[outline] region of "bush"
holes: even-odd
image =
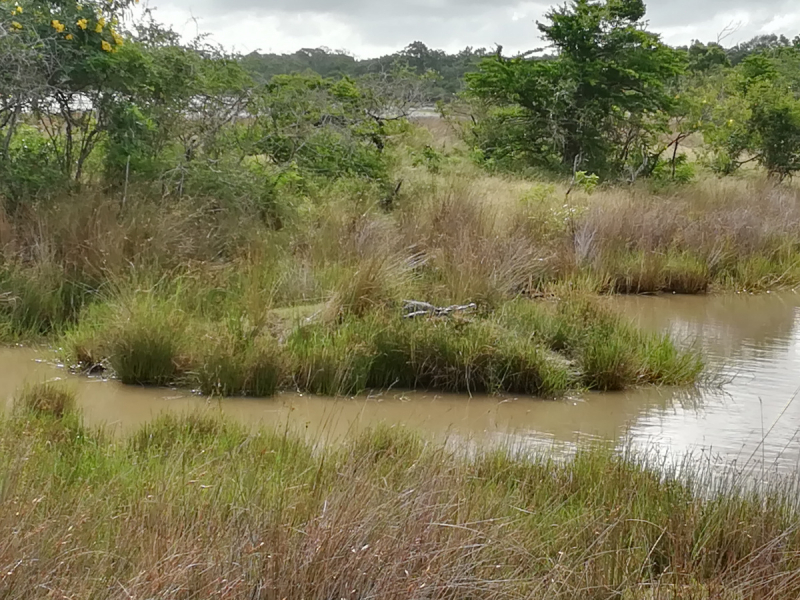
[[[678,154],[674,160],[659,159],[655,167],[652,172],[651,177],[657,188],[672,184],[687,184],[693,181],[696,176],[696,170],[694,165],[689,160],[686,154]]]
[[[6,210],[13,214],[23,205],[41,199],[46,199],[63,192],[68,183],[68,179],[64,177],[52,142],[34,127],[24,125],[20,125],[12,139],[7,156],[0,160],[0,196],[5,198]]]
[[[282,214],[277,201],[280,173],[257,162],[240,163],[230,158],[214,161],[198,159],[168,174],[169,188],[175,194],[186,194],[195,198],[205,198],[211,200],[219,207],[256,215],[264,222],[278,228],[282,222]]]

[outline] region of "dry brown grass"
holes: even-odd
[[[97,193],[26,208],[14,216],[0,212],[0,284],[11,299],[0,306],[0,336],[13,340],[58,331],[76,320],[84,304],[97,298],[188,277],[195,279],[199,298],[215,293],[216,301],[230,303],[258,322],[269,308],[329,302],[335,315],[390,304],[409,297],[443,304],[476,302],[492,308],[520,294],[540,294],[562,282],[580,282],[593,290],[629,293],[675,292],[698,293],[720,289],[759,290],[800,284],[800,190],[790,185],[777,185],[755,175],[727,179],[705,178],[695,183],[656,193],[644,186],[601,188],[592,195],[560,185],[486,174],[454,150],[435,173],[406,159],[399,161],[394,177],[403,182],[391,212],[383,209],[381,187],[358,181],[340,181],[304,194],[287,195],[282,228],[276,231],[248,209],[192,199],[166,201],[132,193],[126,205]]]

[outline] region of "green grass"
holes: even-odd
[[[60,269],[51,265],[25,269],[14,268],[6,269],[0,264],[0,342],[12,343],[29,340],[39,340],[47,336],[58,335],[75,322],[82,309],[90,300],[90,287],[73,280]]]
[[[189,386],[209,395],[270,396],[283,387],[329,396],[349,396],[371,389],[421,389],[468,393],[507,393],[552,397],[582,388],[616,390],[642,384],[682,385],[695,383],[702,370],[702,360],[692,351],[678,349],[669,337],[643,333],[604,306],[601,300],[574,294],[557,302],[520,300],[504,304],[496,310],[464,317],[404,320],[397,310],[383,310],[299,322],[277,321],[270,327],[242,327],[241,320],[210,321],[204,315],[178,309],[173,299],[153,295],[137,296],[113,309],[93,307],[76,329],[65,337],[62,344],[70,362],[88,368],[95,364],[107,364],[124,383]]]
[[[135,299],[130,307],[126,307],[118,316],[118,321],[112,324],[108,336],[108,361],[115,374],[123,383],[141,385],[166,385],[173,382],[180,373],[181,352],[183,348],[182,337],[185,333],[185,320],[177,310],[171,310],[169,304],[157,301],[144,295]]]
[[[615,293],[624,294],[661,293],[702,294],[707,292],[714,281],[713,273],[705,261],[689,252],[677,252],[669,250],[665,252],[615,252],[603,258],[602,265],[594,269],[601,277],[609,282],[609,290]]]
[[[568,458],[539,453],[522,455],[511,447],[463,453],[427,441],[402,428],[377,427],[334,446],[320,447],[291,433],[242,429],[210,414],[160,418],[122,441],[84,429],[80,423],[33,413],[18,413],[0,420],[0,558],[4,566],[1,588],[8,599],[40,598],[55,589],[60,597],[389,598],[425,597],[448,598],[693,599],[796,598],[800,593],[800,535],[795,525],[800,517],[795,479],[771,487],[745,488],[734,474],[714,476],[708,464],[691,460],[674,468],[638,455],[598,446],[584,448]]]

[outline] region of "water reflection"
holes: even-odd
[[[683,339],[699,344],[711,364],[719,366],[721,378],[726,382],[721,389],[704,390],[700,403],[688,409],[685,405],[670,411],[652,411],[641,414],[631,426],[631,439],[654,442],[677,451],[705,448],[730,460],[748,461],[756,467],[778,468],[784,471],[796,468],[799,460],[800,400],[796,398],[800,381],[800,333],[797,325],[800,314],[800,296],[790,293],[753,296],[630,298],[615,300],[620,307],[645,327],[668,330]]]
[[[725,461],[761,463],[786,471],[796,468],[800,455],[800,399],[792,400],[800,383],[800,294],[774,294],[758,296],[680,297],[639,297],[608,300],[645,328],[670,331],[685,343],[699,344],[726,383],[719,388],[696,391],[650,388],[611,394],[589,394],[556,402],[519,398],[471,397],[438,394],[390,392],[357,399],[331,399],[288,393],[269,399],[229,399],[214,402],[179,390],[138,388],[97,380],[73,377],[48,361],[48,353],[22,349],[0,349],[0,398],[8,401],[24,383],[57,377],[68,379],[76,389],[89,424],[106,424],[118,432],[127,432],[164,411],[184,412],[201,408],[219,411],[247,425],[285,426],[306,431],[311,437],[331,439],[379,422],[402,424],[442,437],[473,440],[476,444],[510,441],[571,447],[582,439],[601,439],[642,446],[657,445],[678,454],[700,449],[717,454]]]

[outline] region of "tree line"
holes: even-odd
[[[0,192],[7,209],[76,189],[89,182],[124,193],[131,182],[145,184],[162,196],[190,194],[252,204],[268,218],[275,218],[276,199],[284,186],[309,186],[319,179],[356,178],[392,189],[387,142],[402,126],[411,107],[438,101],[443,111],[471,117],[458,120],[475,159],[490,169],[514,170],[543,169],[568,175],[630,182],[647,177],[676,181],[689,179],[696,160],[720,174],[729,174],[752,162],[760,165],[781,180],[800,170],[800,40],[767,35],[729,49],[715,43],[672,48],[647,29],[643,0],[574,0],[550,10],[538,28],[547,46],[538,52],[506,57],[501,50],[471,49],[451,55],[416,42],[394,55],[363,61],[323,49],[301,51],[292,55],[233,55],[201,38],[187,42],[148,16],[132,19],[134,0],[0,0]],[[691,137],[702,138],[702,150],[690,159],[683,150]]]

